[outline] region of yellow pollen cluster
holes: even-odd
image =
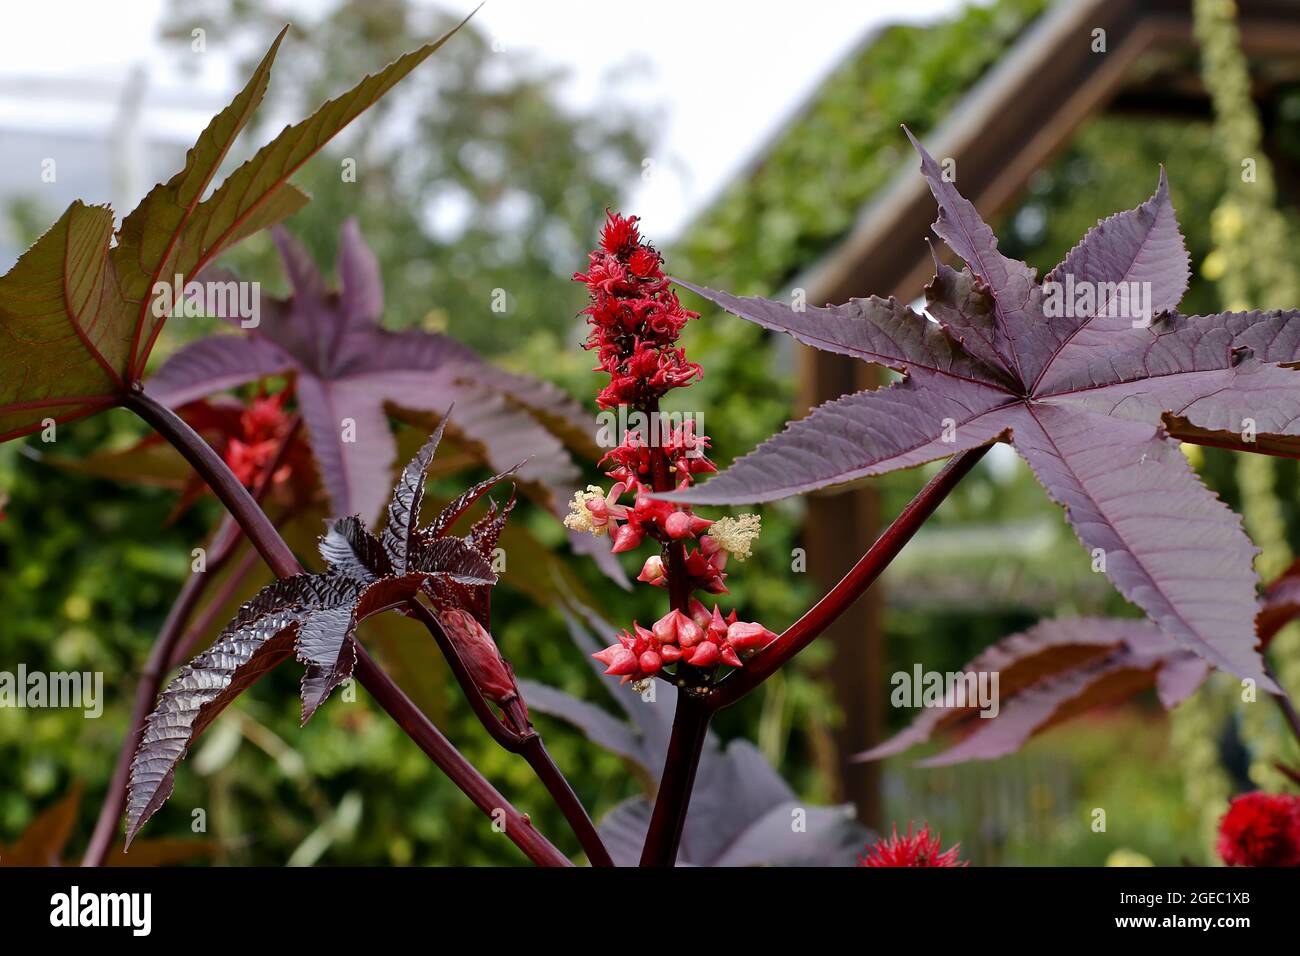
[[[587,506],[588,501],[601,499],[605,498],[605,493],[599,486],[589,485],[585,491],[575,491],[570,506],[570,512],[563,522],[566,527],[573,531],[590,533],[597,538],[608,533],[608,525],[595,526],[592,522],[593,516]]]
[[[761,517],[756,514],[745,514],[736,518],[724,517],[714,522],[707,532],[719,545],[724,550],[730,553],[737,561],[742,562],[751,555],[752,542],[760,534]]]

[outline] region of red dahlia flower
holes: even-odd
[[[941,851],[941,842],[939,834],[931,835],[928,824],[923,824],[920,830],[914,834],[910,822],[906,836],[900,838],[894,824],[891,838],[877,840],[875,844],[867,847],[867,854],[858,856],[858,867],[956,867],[967,866],[969,862],[958,860],[960,844],[954,844],[948,851]]]
[[[1300,797],[1286,794],[1272,794],[1256,791],[1235,798],[1220,822],[1217,850],[1224,863],[1231,866],[1268,867],[1300,867]]]

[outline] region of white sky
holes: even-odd
[[[475,20],[506,51],[530,55],[540,62],[566,65],[572,72],[564,97],[575,105],[597,106],[611,89],[607,79],[636,63],[644,81],[618,86],[619,94],[659,110],[661,134],[651,150],[649,174],[639,182],[627,207],[643,217],[648,232],[666,242],[742,166],[816,86],[819,80],[875,25],[902,20],[923,21],[955,11],[960,0],[698,0],[489,0]],[[165,0],[50,0],[5,5],[5,29],[0,32],[0,77],[33,76],[120,81],[138,64],[149,64],[151,88],[173,91],[181,82],[205,104],[221,103],[222,85],[232,81],[210,37],[215,63],[201,77],[180,79],[159,68],[155,31]],[[0,95],[0,118],[12,118],[24,109],[20,101]],[[438,6],[467,13],[477,0],[443,0]],[[111,115],[106,105],[94,115]],[[359,72],[378,64],[358,64]]]

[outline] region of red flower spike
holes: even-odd
[[[951,867],[968,866],[967,862],[958,859],[960,844],[956,844],[947,851],[941,851],[940,836],[936,833],[932,837],[927,823],[914,836],[911,823],[909,823],[906,836],[900,837],[894,824],[891,838],[877,840],[875,844],[867,847],[867,853],[858,857],[858,867]]]
[[[636,224],[639,220],[638,216],[624,217],[615,213],[607,213],[607,221],[601,232],[600,242],[603,249],[610,254],[616,256],[625,255],[638,247],[640,242],[639,231]]]
[[[269,397],[260,396],[253,399],[252,404],[241,412],[239,419],[240,434],[231,436],[227,442],[223,455],[224,460],[241,483],[250,488],[260,479],[263,470],[274,460],[290,420],[284,410],[284,405],[289,395],[288,390]]]
[[[661,255],[641,237],[636,219],[609,212],[599,247],[590,255],[588,270],[573,277],[586,285],[591,299],[585,313],[590,330],[586,347],[597,355],[597,368],[611,377],[597,399],[602,409],[627,406],[646,413],[668,390],[689,384],[702,374],[676,343],[683,326],[697,314],[683,309],[665,274]],[[607,496],[593,485],[575,498],[576,522],[596,534],[610,533],[613,552],[622,553],[642,545],[647,535],[660,544],[698,537],[702,545],[690,549],[673,573],[684,576],[690,592],[724,593],[728,555],[748,556],[747,542],[758,532],[756,515],[751,532],[744,516],[717,524],[686,509],[651,497],[656,483],[650,478],[666,459],[672,485],[686,489],[696,475],[717,470],[708,458],[709,436],[696,433],[695,421],[689,420],[657,437],[657,448],[642,431],[627,431],[618,446],[603,456],[600,463],[616,484]],[[624,632],[616,645],[594,655],[607,665],[607,672],[626,681],[642,680],[679,661],[707,669],[723,663],[734,668],[777,637],[759,624],[738,622],[735,610],[724,617],[716,604],[711,611],[693,597],[686,613],[672,609],[647,630],[634,623],[632,633]],[[652,586],[667,587],[669,567],[663,554],[646,559],[637,579]],[[624,491],[634,496],[630,507],[615,503]]]
[[[683,308],[662,271],[662,258],[652,246],[642,241],[634,217],[627,218],[609,212],[599,248],[590,254],[588,272],[574,274],[574,279],[587,285],[591,303],[584,311],[592,328],[586,347],[597,353],[600,369],[610,374],[611,381],[597,399],[603,409],[626,404],[645,409],[670,389],[684,385],[701,374],[699,366],[686,360],[682,350],[673,346],[684,324],[698,315]]]
[[[1220,822],[1217,850],[1224,863],[1230,866],[1266,867],[1300,867],[1300,797],[1287,794],[1269,794],[1256,791],[1235,798]]]

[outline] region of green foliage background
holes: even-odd
[[[580,342],[582,289],[571,282],[606,208],[618,208],[655,131],[648,118],[615,107],[580,116],[556,106],[555,77],[492,52],[472,24],[340,145],[304,169],[299,181],[315,199],[290,225],[322,263],[330,263],[339,220],[356,215],[385,269],[388,326],[445,330],[510,368],[547,376],[589,402],[598,384]],[[35,460],[47,448],[34,439],[0,446],[0,487],[11,496],[0,530],[0,666],[105,671],[108,710],[97,722],[66,711],[0,711],[0,842],[10,842],[41,808],[80,781],[88,790],[73,848],[84,846],[123,731],[136,673],[218,509],[211,500],[168,525],[174,496],[158,489],[107,483]],[[211,730],[177,778],[176,794],[145,834],[189,834],[192,809],[203,808],[222,863],[520,864],[517,853],[367,700],[333,701],[299,730],[294,666],[266,678]],[[777,294],[834,245],[877,189],[914,160],[898,130],[902,122],[924,136],[1044,9],[1045,0],[997,0],[930,27],[891,27],[833,73],[781,140],[666,250],[671,272],[743,294]],[[928,818],[980,863],[1103,863],[1115,849],[1133,849],[1162,864],[1207,860],[1160,709],[1146,701],[1057,730],[1018,755],[988,766],[925,774],[891,761],[885,797],[895,820]],[[1048,615],[1133,612],[1095,574],[1057,511],[1017,460],[996,457],[968,479],[887,575],[889,669],[955,669],[990,642]],[[1036,176],[1026,197],[998,226],[1004,250],[1046,271],[1102,216],[1145,200],[1163,161],[1196,265],[1212,250],[1208,224],[1226,183],[1221,156],[1208,123],[1105,117],[1091,120],[1063,156]],[[796,393],[789,345],[752,325],[708,312],[686,332],[685,345],[707,376],[681,398],[703,415],[723,464],[780,428]],[[343,2],[315,22],[297,16],[271,88],[290,95],[265,107],[311,105],[441,26],[402,0]],[[720,734],[751,736],[807,798],[824,801],[833,788],[818,745],[838,715],[813,674],[828,654],[816,646],[762,695],[723,715]],[[798,542],[803,505],[796,500],[766,507],[759,551],[730,578],[736,607],[779,630],[816,596],[789,560]],[[517,671],[598,701],[602,692],[565,636],[558,614],[511,589],[508,572],[495,604],[496,633]],[[577,848],[526,767],[488,741],[433,654],[421,675],[435,720],[478,766],[568,852]],[[255,55],[288,15],[273,3],[173,0],[168,23],[182,61],[193,24]],[[596,815],[643,786],[622,763],[559,724],[541,719],[551,750]],[[133,442],[144,429],[126,413],[116,412],[61,429],[57,454],[71,458]],[[613,622],[657,617],[658,591],[621,592],[583,565],[578,573]],[[266,237],[256,237],[229,258],[231,267],[275,291],[280,272]],[[886,516],[897,512],[933,470],[924,468],[880,479]],[[1207,479],[1232,504],[1239,500],[1231,458],[1207,450],[1198,460]],[[1215,287],[1197,272],[1185,311],[1219,308]],[[564,547],[553,518],[524,508],[519,518],[559,550]],[[1088,810],[1114,806],[1108,835],[1090,832]],[[160,354],[206,328],[172,323]],[[358,182],[340,182],[341,157],[357,159]],[[1280,504],[1292,541],[1300,518],[1289,499]],[[489,311],[493,289],[507,290],[506,315]],[[1295,150],[1294,109],[1277,138]],[[1278,487],[1295,487],[1295,466],[1280,467]]]

